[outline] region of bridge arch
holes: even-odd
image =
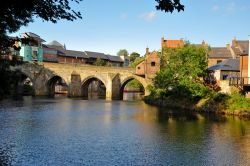
[[[15,91],[17,95],[35,95],[34,84],[34,77],[32,77],[31,73],[28,73],[21,70],[16,70],[14,74],[16,79],[15,78],[14,85]]]
[[[145,79],[137,76],[132,75],[127,77],[121,81],[120,94],[120,100],[123,100],[123,93],[126,86],[130,81],[135,80],[137,81],[142,85],[143,89],[143,95],[145,95],[147,87],[147,83],[142,79]]]
[[[103,78],[97,76],[91,75],[85,78],[84,78],[81,84],[81,96],[85,99],[95,99],[99,97],[104,98],[106,98],[106,94],[107,84],[104,80]]]
[[[60,76],[58,75],[54,75],[52,76],[47,80],[46,85],[47,91],[47,95],[50,97],[54,97],[55,95],[55,93],[62,93],[66,94],[68,91],[68,86],[67,82]]]

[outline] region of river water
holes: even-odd
[[[188,114],[184,111],[173,109],[160,109],[145,104],[141,101],[123,101],[85,100],[61,98],[53,99],[34,99],[25,96],[23,101],[4,101],[0,103],[0,165],[29,165],[33,166],[56,165],[60,166],[67,165],[91,165],[95,166],[114,165],[140,165],[144,166],[159,165],[216,165],[220,166],[225,165],[250,165],[250,122],[240,120],[236,118],[219,116],[195,114]]]

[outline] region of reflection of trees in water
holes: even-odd
[[[90,99],[94,99],[105,98],[106,94],[106,88],[104,84],[99,80],[94,80],[89,84],[88,89],[88,98]]]

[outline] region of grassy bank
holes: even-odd
[[[192,111],[201,112],[210,112],[223,114],[230,115],[238,116],[242,118],[250,119],[250,100],[249,98],[245,98],[242,94],[238,93],[234,93],[230,95],[219,93],[214,93],[208,97],[204,98],[194,101],[189,100],[188,98],[184,98],[180,96],[173,96],[155,97],[151,95],[144,98],[144,101],[149,104],[158,106],[163,107],[173,107],[185,109]]]

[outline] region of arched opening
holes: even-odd
[[[14,88],[15,86],[14,90],[14,94],[20,96],[33,96],[35,94],[34,91],[34,87],[32,79],[25,74],[19,71],[18,70],[15,74],[15,79],[16,77]]]
[[[67,96],[68,92],[68,86],[64,79],[63,79],[59,76],[53,76],[47,83],[47,88],[48,96],[51,97]]]
[[[81,88],[82,96],[85,99],[89,99],[87,100],[94,99],[105,99],[106,97],[106,87],[104,83],[99,79],[95,77],[91,77],[91,78],[86,79],[83,83]]]
[[[142,83],[136,79],[134,78],[130,78],[128,79],[123,83],[122,83],[120,91],[120,99],[123,100],[131,101],[136,100],[141,100],[145,93],[145,89]]]

